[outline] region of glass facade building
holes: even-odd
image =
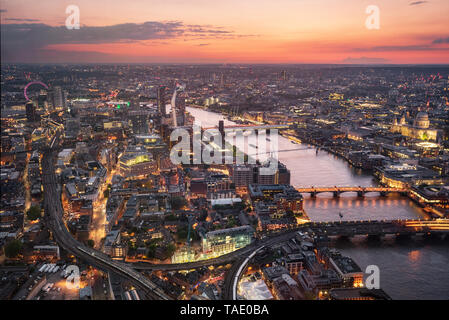
[[[254,232],[253,228],[249,226],[239,226],[239,227],[217,230],[206,233],[202,240],[203,253],[212,256],[219,256],[233,251],[246,246],[251,243]]]

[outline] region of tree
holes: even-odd
[[[41,211],[40,207],[35,205],[30,207],[26,214],[29,221],[34,221],[40,218],[41,216]]]
[[[170,221],[176,221],[177,219],[177,218],[174,214],[170,214],[165,216],[165,220]]]
[[[178,229],[176,233],[176,234],[179,240],[183,241],[187,240],[188,230],[188,226],[184,226],[179,228]]]
[[[166,250],[167,255],[170,257],[173,255],[176,249],[176,246],[172,243],[171,243],[167,245]]]
[[[87,245],[92,248],[93,248],[95,244],[94,240],[90,239],[88,240],[87,241]]]
[[[104,198],[108,198],[109,197],[109,193],[110,193],[109,189],[105,189],[107,190],[104,190],[103,194]]]
[[[198,221],[205,221],[207,218],[208,214],[207,210],[203,208],[201,211],[201,213],[199,217],[198,216]]]
[[[232,216],[231,215],[228,219],[227,226],[227,228],[231,228],[235,226],[236,226],[236,221],[234,217]]]
[[[146,256],[149,260],[150,259],[155,257],[156,250],[157,248],[157,244],[155,243],[151,243],[153,244],[148,245],[148,248]]]
[[[15,258],[21,252],[22,246],[22,242],[19,240],[12,240],[6,245],[5,250],[5,255],[9,258]]]
[[[171,206],[173,210],[178,210],[187,204],[187,202],[185,198],[181,197],[173,197],[170,201]]]

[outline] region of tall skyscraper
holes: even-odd
[[[56,86],[48,92],[48,98],[47,98],[50,103],[52,107],[52,110],[56,108],[66,110],[67,91],[62,90],[62,88],[58,86]]]
[[[34,103],[32,102],[28,102],[26,105],[26,113],[27,121],[30,122],[34,122],[38,120],[38,116],[36,111],[36,107]]]
[[[179,92],[176,97],[177,118],[177,124],[180,126],[184,126],[185,124],[185,95],[183,92]]]
[[[162,116],[166,116],[166,87],[164,86],[160,86],[157,91],[157,103],[159,114],[160,112]]]
[[[42,110],[45,109],[47,100],[47,94],[43,91],[41,91],[38,97],[38,102],[37,107]]]
[[[183,125],[184,120],[185,108],[185,98],[178,98],[179,93],[183,92],[185,87],[179,84],[177,82],[171,100],[172,117],[173,121],[173,126],[176,127],[179,125]],[[178,115],[182,123],[178,123]],[[178,105],[179,102],[179,107]]]
[[[284,81],[288,80],[287,79],[287,72],[286,70],[282,70],[281,75],[281,79]]]

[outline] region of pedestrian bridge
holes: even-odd
[[[397,193],[406,194],[407,190],[402,188],[380,187],[365,187],[357,186],[359,187],[349,186],[344,186],[340,187],[336,186],[332,187],[317,187],[311,186],[313,187],[297,188],[295,189],[301,193],[307,193],[311,195],[311,197],[315,197],[318,193],[333,193],[334,197],[338,197],[342,193],[349,192],[353,192],[357,193],[357,195],[361,197],[367,193],[374,192],[380,193],[383,197],[384,196],[390,193]]]

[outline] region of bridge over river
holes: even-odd
[[[384,196],[390,193],[399,193],[402,195],[406,195],[408,191],[406,189],[386,187],[377,187],[345,186],[321,187],[317,187],[311,186],[313,187],[299,187],[295,189],[301,193],[309,193],[313,197],[320,193],[332,193],[335,197],[339,197],[341,193],[348,192],[353,192],[357,193],[357,195],[361,197],[370,192],[376,192],[380,193],[380,195]]]

